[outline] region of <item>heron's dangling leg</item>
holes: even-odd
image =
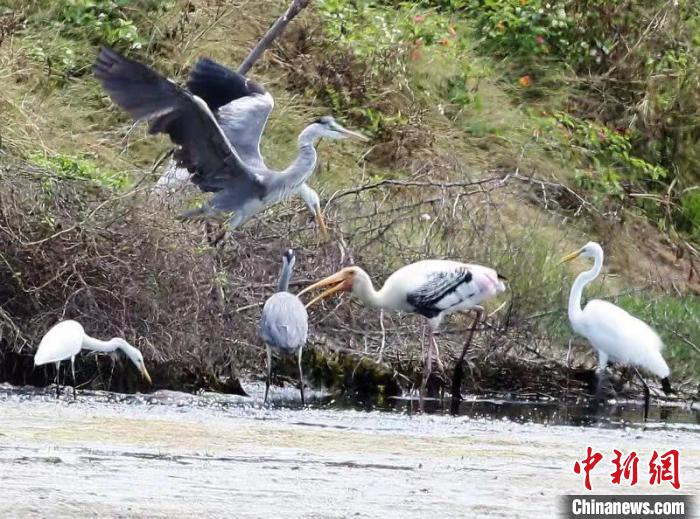
[[[479,306],[475,306],[473,309],[475,313],[475,317],[468,336],[466,340],[462,351],[455,365],[453,376],[451,392],[451,402],[450,411],[452,415],[457,415],[459,410],[459,406],[461,399],[461,389],[463,374],[463,365],[466,354],[471,344],[475,330],[479,321],[481,320],[483,313],[483,308]]]
[[[207,205],[202,205],[202,206],[185,211],[176,217],[177,219],[182,221],[187,220],[194,220],[196,221],[205,219],[210,217],[214,217],[217,213],[215,209]]]
[[[323,238],[328,238],[328,230],[319,204],[314,210],[314,217],[321,234]]]
[[[227,221],[228,230],[233,231],[237,229],[247,218],[242,211],[237,211],[229,217]]]
[[[298,357],[299,379],[299,387],[301,395],[301,401],[303,407],[305,405],[304,390],[304,385],[302,367],[302,356],[303,348],[299,349]]]
[[[75,368],[74,364],[75,356],[71,356],[71,367],[73,382],[73,397],[74,401],[77,397],[76,382],[75,372]]]
[[[267,371],[266,386],[264,400],[264,404],[268,403],[267,402],[269,389],[271,383],[272,363],[272,355],[271,348],[266,344],[267,356]]]
[[[643,386],[645,402],[644,403],[644,422],[646,422],[648,418],[649,409],[650,403],[650,391],[648,386],[646,382],[641,374],[636,367],[633,369],[640,380]]]
[[[56,395],[57,399],[60,398],[60,361],[56,363],[56,378],[55,383],[56,381]]]

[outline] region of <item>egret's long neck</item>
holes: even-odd
[[[302,183],[306,181],[313,172],[316,165],[317,155],[315,148],[315,142],[320,137],[315,130],[315,125],[310,125],[301,132],[298,139],[299,150],[297,156],[290,166],[278,175],[275,176],[276,187],[281,195],[285,197],[298,188]]]
[[[83,342],[82,347],[89,350],[99,352],[106,352],[104,353],[112,352],[119,348],[119,344],[113,339],[108,341],[104,341],[85,335]]]
[[[583,288],[598,276],[602,268],[603,260],[602,252],[595,255],[594,265],[590,270],[582,272],[576,279],[571,289],[569,298],[568,313],[570,321],[575,329],[581,319],[582,315],[581,301]]]
[[[369,306],[381,308],[385,308],[388,304],[388,294],[384,287],[378,291],[374,289],[373,283],[367,274],[363,271],[356,275],[353,284],[353,294],[366,305]]]

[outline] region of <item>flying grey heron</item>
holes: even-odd
[[[76,395],[74,362],[76,355],[83,349],[97,352],[108,353],[121,349],[138,369],[146,381],[150,384],[151,378],[145,366],[143,357],[140,351],[121,338],[113,338],[107,341],[98,340],[86,334],[81,324],[73,320],[64,320],[55,325],[43,336],[34,358],[36,366],[52,363],[56,364],[56,372],[57,398],[60,391],[59,382],[60,362],[70,359],[74,390],[74,399]]]
[[[267,358],[267,375],[264,401],[266,404],[271,381],[272,365],[272,350],[287,355],[298,354],[299,384],[302,405],[304,405],[303,376],[302,367],[302,349],[307,340],[308,328],[308,317],[306,309],[297,296],[287,292],[295,261],[294,252],[290,249],[283,256],[283,264],[276,293],[267,299],[263,308],[260,324],[259,334],[266,346]]]
[[[178,167],[175,160],[171,159],[156,183],[154,190],[158,195],[169,196],[181,190],[189,183],[191,175],[187,169]],[[327,228],[323,217],[318,193],[305,182],[295,190],[295,194],[300,195],[304,202],[308,210],[314,218],[321,232],[325,237],[328,233]]]
[[[432,360],[434,351],[439,368],[443,370],[435,336],[444,317],[455,312],[471,310],[481,311],[480,303],[497,295],[505,290],[504,277],[491,268],[478,265],[446,260],[433,259],[420,261],[402,267],[389,276],[380,290],[375,290],[368,274],[357,266],[346,267],[338,272],[303,289],[298,296],[317,288],[330,287],[307,304],[307,308],[314,304],[339,292],[350,292],[368,306],[419,314],[427,319],[430,331],[428,348],[423,373],[423,387],[425,387],[432,369]]]
[[[306,127],[298,137],[299,152],[292,164],[283,171],[273,171],[266,166],[260,152],[260,139],[274,103],[271,95],[255,82],[209,59],[199,59],[190,74],[186,90],[145,65],[102,47],[93,68],[95,75],[115,103],[136,120],[148,120],[150,133],[166,133],[178,147],[174,155],[177,165],[193,173],[190,180],[203,191],[216,193],[203,206],[183,213],[183,218],[212,216],[221,212],[234,213],[229,220],[230,229],[234,229],[254,214],[300,190],[308,194],[309,187],[305,183],[315,168],[317,156],[314,144],[322,137],[337,139],[349,137],[367,141],[366,137],[343,127],[330,116],[322,117]],[[323,230],[320,207],[316,204],[313,211]]]

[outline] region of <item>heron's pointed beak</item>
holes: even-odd
[[[582,254],[582,249],[573,252],[567,255],[560,260],[559,265],[563,264],[563,263],[571,261],[575,259]]]
[[[365,142],[369,142],[370,139],[363,135],[357,132],[345,128],[336,122],[332,125],[332,129],[337,132],[342,134],[347,137],[348,137]]]
[[[358,140],[362,142],[369,142],[370,140],[369,138],[359,133],[345,128],[341,128],[341,132],[351,138]]]
[[[341,271],[317,282],[307,287],[298,293],[297,296],[301,296],[305,293],[318,288],[321,288],[333,285],[332,287],[326,290],[306,304],[306,308],[308,308],[317,302],[327,298],[338,292],[350,290],[352,287],[352,277],[346,272]]]
[[[152,385],[152,380],[145,366],[143,366],[140,371],[143,377],[148,383],[150,385]]]
[[[328,230],[320,208],[315,208],[315,219],[318,226],[323,237],[326,238],[328,237]]]

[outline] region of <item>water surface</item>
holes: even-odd
[[[572,470],[575,460],[583,458],[588,445],[606,455],[592,477],[594,490],[606,493],[622,491],[668,493],[671,487],[649,487],[645,467],[651,451],[678,448],[681,453],[682,494],[700,493],[700,421],[698,409],[680,405],[652,408],[650,424],[640,424],[641,407],[632,401],[607,404],[593,417],[586,406],[563,406],[551,401],[517,402],[502,398],[472,399],[462,404],[463,416],[453,417],[441,413],[440,402],[431,403],[437,414],[411,413],[414,403],[403,399],[388,402],[389,411],[355,409],[316,394],[310,407],[299,409],[295,390],[273,388],[273,408],[261,408],[262,386],[252,385],[252,398],[205,394],[195,396],[163,390],[150,395],[125,395],[103,392],[79,392],[77,401],[64,396],[57,401],[50,390],[0,386],[0,517],[191,517],[197,513],[208,517],[432,517],[550,517],[556,514],[558,495],[583,492],[582,480]],[[610,486],[610,457],[614,448],[640,454],[640,483],[630,490]]]

